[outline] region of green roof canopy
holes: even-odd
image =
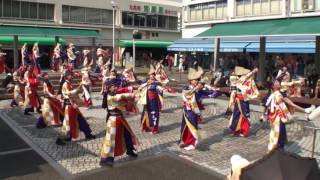
[[[32,44],[36,42],[37,42],[41,45],[51,45],[55,44],[55,38],[51,37],[29,37],[19,36],[18,38],[18,42],[21,44],[25,43]],[[0,36],[0,44],[12,44],[14,40],[14,37],[12,36]],[[65,39],[60,37],[59,40],[59,41],[61,44],[65,44]]]
[[[0,26],[0,35],[5,36],[12,35],[25,36],[37,36],[46,37],[51,36],[51,37],[55,36],[59,36],[86,37],[95,37],[99,36],[99,34],[98,30],[84,29],[66,28],[46,27],[41,27],[21,26],[1,25]]]
[[[135,46],[138,47],[142,47],[159,48],[166,48],[172,44],[173,44],[173,42],[167,41],[146,41],[136,40],[135,42]],[[120,40],[119,44],[121,48],[122,47],[132,47],[133,43],[132,40]]]
[[[302,18],[280,19],[274,20],[252,21],[239,22],[219,24],[215,25],[210,29],[196,36],[198,37],[224,37],[251,36],[269,36],[280,35],[284,36],[293,35],[320,35],[320,17],[306,17]]]

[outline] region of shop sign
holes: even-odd
[[[178,12],[174,10],[166,9],[165,8],[160,6],[156,6],[144,5],[145,6],[137,5],[130,5],[129,8],[130,11],[142,12],[146,13],[159,14],[173,15],[177,15],[178,13]]]

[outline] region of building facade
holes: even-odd
[[[183,29],[182,34],[183,38],[188,38],[193,37],[212,27],[213,24],[222,23],[244,21],[287,18],[292,17],[320,16],[320,0],[215,0],[217,1],[209,0],[184,0],[183,15]]]
[[[111,4],[111,0],[97,0],[93,1],[75,0],[0,0],[0,25],[17,26],[48,27],[90,29],[99,31],[99,36],[94,38],[90,37],[60,37],[67,45],[70,41],[80,47],[85,47],[96,46],[100,44],[105,47],[112,47],[113,33],[113,8]],[[131,40],[132,36],[133,30],[139,30],[142,34],[142,40],[151,41],[174,41],[181,38],[181,29],[179,24],[181,11],[181,4],[173,0],[165,0],[157,2],[149,0],[115,0],[115,6],[114,10],[115,18],[115,46],[118,47],[120,40]],[[14,45],[7,43],[5,47],[10,48]],[[0,36],[0,43],[4,43],[1,38]]]

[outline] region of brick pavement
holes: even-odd
[[[229,159],[234,154],[239,154],[251,161],[255,160],[261,157],[266,153],[269,133],[269,125],[265,122],[262,123],[257,120],[261,114],[261,107],[252,105],[251,117],[252,123],[251,133],[248,138],[236,137],[230,135],[229,131],[226,127],[228,123],[228,118],[224,116],[227,102],[223,100],[215,99],[217,100],[209,99],[205,100],[206,110],[203,111],[204,123],[200,125],[200,133],[203,139],[198,149],[194,151],[186,151],[178,147],[176,142],[179,138],[180,125],[182,113],[180,95],[165,95],[165,100],[164,109],[160,117],[160,133],[155,135],[148,133],[144,133],[140,131],[140,115],[132,115],[127,117],[128,122],[134,130],[142,145],[138,147],[139,158],[148,157],[163,152],[170,153],[185,158],[202,166],[208,168],[225,175],[230,172],[230,164]],[[96,139],[89,141],[82,140],[70,143],[65,146],[57,146],[55,143],[56,135],[61,129],[52,127],[39,130],[35,127],[36,121],[36,117],[24,116],[22,112],[19,108],[8,108],[8,101],[1,101],[0,105],[3,109],[0,112],[0,116],[8,121],[42,151],[54,162],[66,169],[71,174],[75,174],[99,168],[99,153],[104,135],[105,121],[106,112],[99,107],[103,98],[96,94],[93,97],[94,108],[89,110],[81,109],[97,137]],[[297,114],[287,128],[289,143],[286,149],[304,156],[310,156],[311,152],[312,139],[311,132],[302,127],[306,125],[311,126],[320,126],[320,121],[311,122],[303,121],[304,116]],[[125,155],[116,159],[120,163],[131,159]],[[320,151],[319,145],[317,145],[316,152]],[[318,152],[316,158],[320,159]],[[80,138],[84,138],[83,133]]]

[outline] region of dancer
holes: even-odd
[[[40,57],[38,43],[34,43],[34,45],[32,49],[32,55],[34,74],[37,78],[39,76],[41,72],[40,71],[40,64],[39,66]]]
[[[105,50],[102,49],[102,45],[100,44],[97,50],[96,55],[97,53],[97,59],[98,57],[97,62],[97,72],[101,72],[105,63],[104,60],[104,58]]]
[[[54,49],[53,55],[52,70],[53,72],[57,72],[59,69],[59,68],[61,61],[61,44],[59,43],[57,43],[55,48]]]
[[[237,82],[238,78],[234,73],[233,71],[230,75],[229,79],[230,85],[230,90],[229,88],[230,96],[227,110],[225,114],[229,116],[230,115],[231,115],[233,111],[234,101],[236,95],[237,89]]]
[[[126,154],[132,157],[137,157],[137,154],[133,151],[135,150],[134,145],[138,145],[139,143],[137,138],[133,132],[130,126],[123,116],[123,110],[124,108],[120,102],[122,99],[126,99],[131,102],[134,98],[135,94],[132,93],[132,87],[121,88],[117,88],[117,81],[114,79],[107,81],[107,96],[105,100],[106,104],[107,115],[106,120],[107,123],[105,139],[104,139],[100,155],[101,158],[100,163],[101,166],[112,166],[114,161],[115,157],[123,155],[126,151]]]
[[[5,73],[6,67],[7,69],[6,62],[6,57],[5,59],[6,53],[5,54],[2,50],[2,44],[0,44],[0,73],[1,75],[4,71]]]
[[[92,85],[89,72],[89,68],[82,68],[82,72],[81,70],[82,76],[82,81],[81,81],[83,92],[83,98],[84,106],[88,109],[90,109],[92,107],[91,92],[91,85]]]
[[[27,43],[24,43],[21,49],[21,56],[22,64],[21,62],[22,66],[25,66],[29,64],[29,57]]]
[[[152,135],[158,133],[159,129],[159,125],[160,111],[162,110],[163,104],[163,91],[167,91],[172,93],[176,92],[175,91],[169,88],[162,87],[160,83],[156,80],[155,76],[155,70],[152,65],[150,67],[149,78],[147,82],[141,85],[138,90],[139,92],[140,98],[138,102],[138,103],[143,105],[143,110],[141,116],[141,121],[142,131],[147,132],[151,131]]]
[[[75,97],[81,89],[82,85],[79,85],[77,89],[73,89],[71,83],[72,77],[73,79],[73,74],[70,70],[65,73],[65,81],[62,88],[62,93],[64,102],[63,106],[64,108],[64,112],[63,129],[67,138],[64,140],[68,141],[72,140],[75,141],[79,139],[79,130],[80,130],[84,133],[87,140],[89,140],[95,138],[94,134],[93,136],[89,125],[84,117],[80,111],[77,104],[75,100]]]
[[[63,111],[61,103],[56,97],[53,86],[50,81],[48,73],[43,73],[41,77],[42,77],[43,81],[43,90],[44,98],[42,106],[42,115],[38,118],[37,127],[39,129],[47,127],[48,125],[52,125],[55,126],[59,125],[62,120],[63,115]],[[50,116],[51,112],[53,115],[53,117],[50,121]]]
[[[76,54],[75,47],[73,43],[70,43],[68,49],[67,49],[68,65],[71,65],[69,66],[73,67],[75,66]]]
[[[92,59],[89,58],[89,56],[91,52],[88,48],[84,49],[83,52],[84,57],[83,64],[83,68],[86,68],[91,69],[91,67],[93,63]]]
[[[198,101],[205,98],[215,98],[222,94],[220,91],[209,86],[205,86],[204,84],[200,83],[201,78],[204,72],[200,66],[196,69],[190,68],[189,70],[188,79],[190,83],[189,85],[183,87],[182,95],[183,101],[183,113],[181,127],[181,132],[180,136],[179,145],[186,150],[192,150],[196,148],[201,138],[199,134],[198,127],[199,118],[201,118],[201,113],[200,109],[198,105]]]
[[[308,108],[305,109],[295,104],[289,99],[283,95],[284,94],[280,92],[281,87],[280,82],[276,80],[273,85],[272,92],[270,96],[268,97],[266,105],[267,107],[267,116],[270,123],[271,128],[269,140],[268,149],[269,152],[275,148],[277,148],[284,149],[284,145],[287,143],[286,124],[290,119],[291,115],[289,115],[295,111],[295,110],[301,112],[310,114],[313,111],[314,107]]]
[[[38,80],[35,74],[34,73],[34,69],[33,65],[28,65],[28,68],[24,75],[24,80],[26,84],[25,89],[25,96],[24,109],[25,107],[24,114],[27,115],[32,115],[28,112],[34,112],[35,108],[38,113],[41,113],[40,107],[41,107],[40,103],[40,99],[37,92],[38,88]]]
[[[259,94],[258,90],[253,79],[255,74],[259,71],[258,70],[257,68],[252,71],[249,70],[239,66],[238,65],[235,69],[235,75],[238,76],[237,82],[236,84],[237,88],[235,96],[231,104],[232,104],[233,108],[232,109],[232,115],[229,122],[229,127],[235,136],[242,136],[246,137],[249,135],[250,123],[250,115],[249,100],[252,99],[257,98]]]
[[[21,80],[21,76],[19,72],[19,70],[15,70],[13,74],[13,81],[14,85],[13,94],[13,98],[10,105],[11,107],[16,106],[23,105],[24,99],[24,91],[23,80]]]

